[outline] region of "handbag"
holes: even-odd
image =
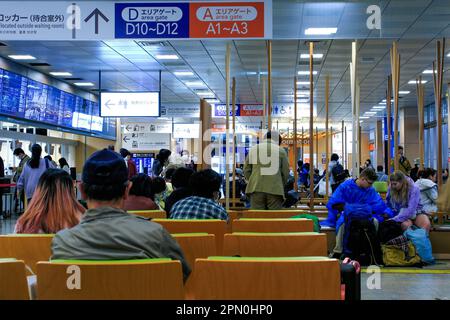
[[[421,264],[421,258],[417,255],[416,250],[412,242],[408,240],[405,236],[400,236],[394,239],[393,239],[386,244],[381,245],[383,260],[385,266],[410,266],[417,265]]]

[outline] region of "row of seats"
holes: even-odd
[[[235,300],[242,299],[269,300],[279,299],[340,300],[340,275],[338,260],[321,257],[261,258],[211,257],[205,259],[197,259],[194,267],[192,298],[204,300]],[[128,261],[61,261],[39,262],[37,270],[37,298],[44,300],[86,299],[91,300],[101,299],[116,300],[122,299],[183,300],[188,286],[183,286],[181,266],[180,262],[167,259],[147,259]],[[29,299],[30,295],[25,276],[25,263],[20,260],[9,259],[0,262],[1,288],[0,299]]]

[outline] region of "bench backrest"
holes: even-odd
[[[0,300],[30,300],[26,275],[26,270],[24,261],[20,260],[12,259],[0,259]]]
[[[245,218],[233,220],[232,228],[232,232],[312,232],[314,227],[312,220],[308,219],[275,218],[271,219],[263,218],[255,218],[251,219]]]
[[[165,211],[161,210],[131,210],[133,211],[128,211],[128,213],[132,214],[146,218],[154,219],[157,218],[165,219],[167,216]]]

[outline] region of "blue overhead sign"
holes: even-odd
[[[115,3],[115,38],[189,38],[189,3]]]

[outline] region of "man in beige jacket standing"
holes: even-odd
[[[289,176],[289,166],[287,154],[279,145],[281,144],[281,139],[278,132],[274,132],[268,131],[265,136],[263,141],[259,144],[251,148],[245,162],[244,171],[245,178],[249,181],[245,192],[250,198],[251,209],[266,210],[274,210],[281,209],[285,198],[284,188]]]

